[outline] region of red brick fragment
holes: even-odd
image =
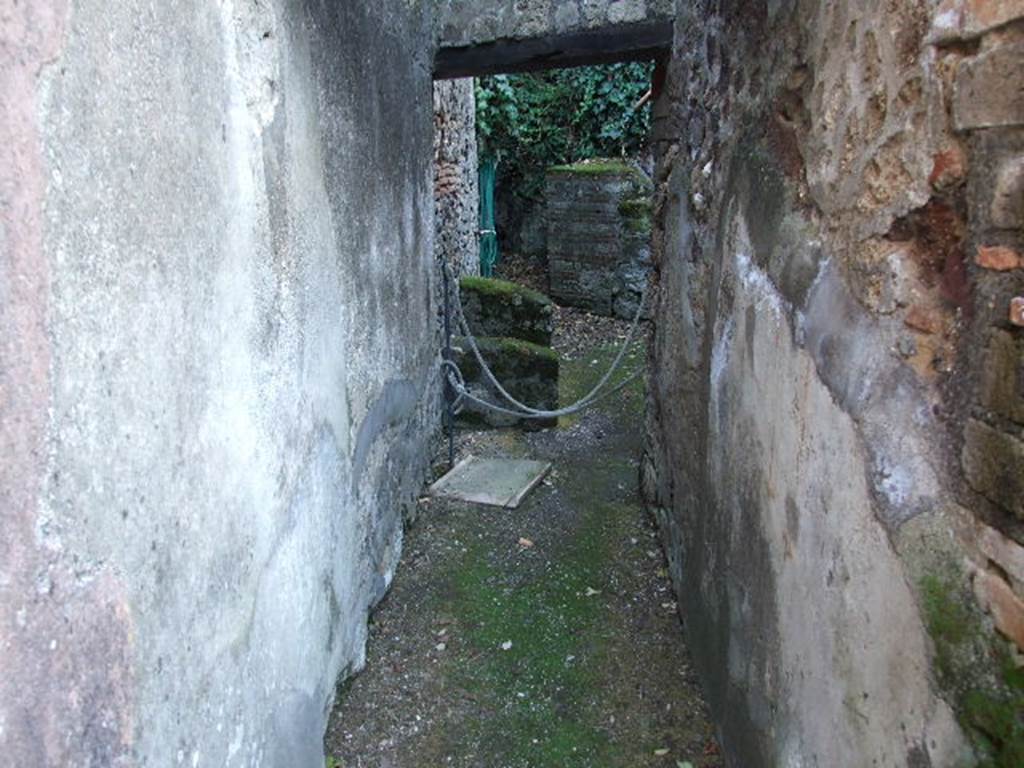
[[[933,159],[933,168],[929,177],[929,183],[937,191],[945,190],[953,187],[963,181],[967,172],[967,161],[965,153],[961,147],[954,145],[936,154]]]
[[[1010,307],[1009,320],[1011,324],[1020,327],[1024,327],[1024,297],[1015,297],[1011,300]]]
[[[1024,603],[1003,579],[989,572],[979,571],[974,577],[974,586],[976,595],[983,608],[991,613],[997,630],[1016,644],[1018,648],[1024,650]]]
[[[984,30],[990,29],[1018,18],[1024,17],[1024,0],[967,0],[966,7],[968,14],[972,17],[977,28]]]
[[[942,323],[936,313],[918,305],[910,308],[904,319],[905,325],[917,331],[927,334],[938,334],[942,329]]]
[[[931,36],[932,42],[948,42],[960,39],[970,39],[1024,16],[1024,0],[942,0],[935,12]]]
[[[1020,586],[1024,586],[1024,547],[998,531],[988,526],[979,523],[977,540],[978,546],[982,553],[1010,576]]]
[[[1007,271],[1024,266],[1024,261],[1018,253],[1012,249],[1004,246],[980,246],[976,256],[976,263],[983,268],[998,271]]]

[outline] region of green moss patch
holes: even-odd
[[[504,375],[516,377],[537,375],[544,377],[557,378],[559,374],[559,356],[552,348],[517,339],[502,337],[477,337],[476,341],[481,354],[497,377]],[[466,352],[460,358],[460,365],[468,379],[474,379],[481,374],[476,357],[470,352],[467,340],[463,337],[454,337],[453,344]]]
[[[552,348],[517,339],[505,338],[490,338],[483,341],[478,340],[478,345],[482,344],[491,349],[507,354],[517,355],[523,357],[536,357],[557,363],[559,359],[558,355]],[[481,351],[485,347],[481,346]]]
[[[574,359],[563,359],[560,366],[559,385],[559,402],[565,404],[574,403],[589,393],[612,364],[618,352],[618,346],[603,346],[588,351],[585,355]],[[618,392],[601,401],[599,407],[607,411],[617,411],[631,419],[642,419],[645,405],[645,382],[643,376],[639,376]],[[633,371],[642,369],[645,363],[643,346],[636,344],[633,349],[627,352],[622,366],[609,384],[610,388],[623,380]],[[570,425],[579,419],[578,415],[560,418],[561,425]]]
[[[966,579],[958,567],[950,565],[941,573],[932,573],[923,578],[920,586],[926,623],[935,645],[935,664],[939,685],[952,701],[964,728],[971,737],[980,758],[979,765],[985,768],[1012,768],[1024,765],[1024,670],[1015,667],[1007,649],[985,625],[984,617],[965,587]]]
[[[624,536],[623,526],[636,511],[622,505],[601,501],[591,482],[580,491],[587,497],[588,511],[580,526],[564,541],[548,569],[527,575],[522,583],[511,583],[500,562],[493,561],[486,545],[473,541],[453,572],[452,614],[458,617],[462,637],[469,645],[469,653],[452,673],[466,692],[488,703],[497,716],[474,723],[474,738],[487,753],[499,755],[511,765],[567,766],[619,765],[622,758],[593,712],[592,701],[601,696],[610,625],[605,602],[591,591],[601,583],[616,538]],[[609,478],[621,479],[619,473],[609,472]]]
[[[618,209],[620,214],[627,218],[649,218],[652,212],[652,202],[649,197],[639,197],[624,200],[619,203]]]
[[[626,226],[629,230],[639,233],[651,233],[653,204],[649,197],[643,196],[624,200],[619,203],[618,210],[623,219]]]
[[[635,167],[623,161],[617,160],[593,160],[571,164],[554,166],[548,169],[548,173],[579,175],[623,175],[636,176],[638,172]]]
[[[531,303],[550,308],[554,305],[547,296],[539,292],[521,285],[500,279],[471,276],[460,277],[460,291],[465,292],[474,292],[490,298],[510,303]]]

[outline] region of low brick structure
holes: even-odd
[[[651,206],[649,181],[641,171],[627,163],[616,161],[600,161],[550,168],[547,174],[546,187],[550,292],[559,303],[585,308],[598,314],[631,318],[635,315],[650,270]]]
[[[519,339],[544,346],[550,346],[553,332],[553,304],[549,298],[538,292],[517,284],[501,280],[477,277],[465,277],[460,280],[460,295],[467,322],[474,334],[482,336],[506,337]]]
[[[517,400],[535,408],[551,410],[558,408],[559,357],[551,348],[518,339],[502,337],[477,337],[477,342],[483,357],[502,386]],[[476,397],[506,407],[511,407],[487,381],[465,338],[455,338],[453,342],[455,361],[464,375],[467,388]],[[517,426],[528,430],[557,426],[557,419],[527,419],[501,414],[467,402],[458,417],[463,423],[498,427]]]
[[[497,279],[467,276],[460,279],[460,299],[470,332],[474,334],[483,357],[502,386],[521,403],[540,409],[553,410],[558,407],[559,357],[551,347],[554,305],[546,295],[517,284]],[[466,386],[474,396],[495,404],[510,407],[485,377],[465,338],[460,337],[453,340],[454,360],[464,375]],[[499,427],[512,426],[533,429],[557,425],[557,419],[525,419],[502,414],[467,403],[459,418],[466,423]]]

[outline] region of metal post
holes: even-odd
[[[454,468],[454,415],[453,411],[454,391],[448,377],[448,371],[445,367],[444,384],[444,392],[446,411],[446,423],[448,442],[449,469]],[[444,331],[445,335],[444,358],[449,361],[452,359],[451,334],[451,318],[450,283],[448,269],[446,264],[442,264],[444,300]]]

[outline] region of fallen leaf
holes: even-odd
[[[535,545],[533,541],[525,537],[521,537],[518,542],[520,547],[527,548],[531,548]]]

